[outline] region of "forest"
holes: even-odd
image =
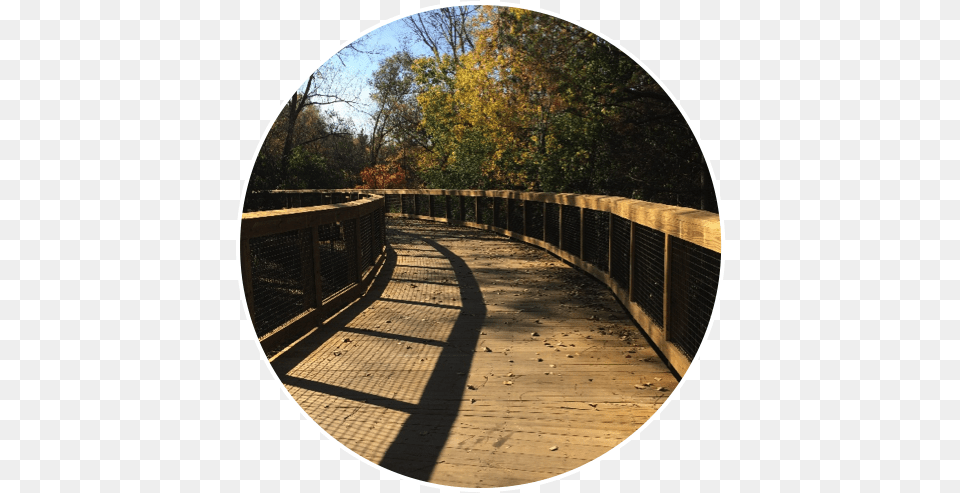
[[[254,165],[247,193],[276,189],[355,188],[420,188],[489,189],[578,193],[619,196],[717,212],[716,197],[703,154],[683,115],[655,80],[614,45],[581,27],[542,13],[514,8],[487,6],[456,6],[421,13],[398,21],[406,42],[394,51],[379,54],[368,37],[361,38],[315,71],[287,102],[267,136]],[[350,77],[349,63],[376,54],[376,67],[360,88]],[[357,107],[365,117],[359,123],[342,110]]]

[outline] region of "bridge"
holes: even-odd
[[[282,383],[310,417],[348,448],[380,466],[417,479],[457,487],[510,486],[549,478],[594,460],[636,431],[664,402],[688,368],[707,327],[719,279],[719,219],[716,214],[615,197],[472,190],[307,190],[258,193],[245,206],[241,229],[241,261],[246,300],[257,336]]]

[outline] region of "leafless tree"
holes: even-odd
[[[426,45],[432,52],[438,63],[444,54],[450,55],[453,59],[455,67],[458,64],[461,56],[474,48],[473,40],[469,28],[469,22],[474,13],[481,7],[474,5],[447,7],[418,14],[402,19],[403,24],[409,30],[413,37]]]

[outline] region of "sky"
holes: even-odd
[[[368,81],[379,66],[380,61],[398,51],[404,46],[402,40],[408,32],[402,23],[402,18],[398,20],[372,31],[369,35],[368,46],[377,48],[379,53],[375,55],[352,55],[344,59],[347,71],[355,78],[359,86],[361,104],[353,107],[344,103],[336,103],[328,107],[339,114],[352,119],[358,131],[363,128],[367,130],[368,135],[370,129],[367,116],[363,111],[368,109],[370,101],[370,89]],[[408,43],[407,49],[416,56],[431,54],[422,42],[417,41]],[[341,63],[334,57],[324,63]]]

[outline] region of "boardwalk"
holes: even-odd
[[[463,487],[509,486],[549,478],[594,460],[637,430],[669,396],[677,381],[605,287],[540,249],[487,232],[428,222],[389,219],[388,237],[392,250],[368,294],[292,346],[272,357],[272,364],[290,393],[314,420],[340,442],[370,461],[402,474],[433,483]]]

